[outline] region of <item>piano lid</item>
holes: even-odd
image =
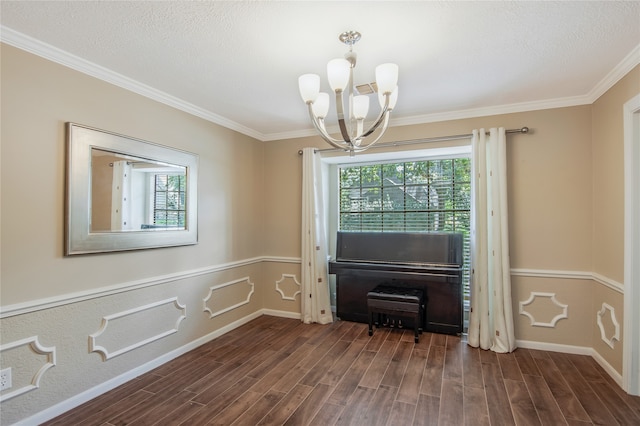
[[[337,235],[336,262],[361,262],[384,263],[457,265],[462,266],[463,262],[462,250],[463,246],[463,235],[458,233],[414,232],[409,233],[401,232],[348,232],[340,231]]]

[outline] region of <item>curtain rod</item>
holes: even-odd
[[[408,140],[382,143],[373,145],[370,149],[408,145],[425,143],[447,141],[471,138],[474,134],[462,134],[460,135],[455,135],[438,137],[419,139]],[[508,129],[504,132],[508,134],[517,133],[525,134],[531,130],[527,127],[523,127],[519,129]],[[348,150],[335,148],[329,148],[325,149],[316,149],[315,152],[338,152],[343,151],[348,152]],[[302,155],[303,151],[299,149],[298,154]],[[489,132],[485,133],[489,135]]]

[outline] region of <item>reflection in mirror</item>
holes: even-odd
[[[164,163],[91,147],[91,219],[90,228],[91,232],[112,232],[169,230],[184,230],[186,225],[186,167]]]

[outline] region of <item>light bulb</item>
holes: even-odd
[[[348,60],[341,58],[330,60],[327,66],[327,74],[329,83],[333,91],[343,91],[347,86],[349,82],[350,70],[350,64]]]
[[[368,96],[364,95],[353,96],[353,115],[355,119],[364,119],[367,115],[369,107],[369,100]]]
[[[395,106],[397,101],[398,95],[398,88],[397,85],[395,89],[390,95],[388,110],[392,110]],[[383,108],[385,103],[385,99],[383,94],[380,92],[378,92],[378,99],[381,107]]]
[[[393,92],[393,91],[397,85],[398,77],[398,65],[391,63],[388,63],[377,66],[375,71],[376,79],[376,83],[378,87],[378,91],[383,94]]]
[[[324,119],[328,113],[330,105],[329,95],[324,92],[320,92],[315,100],[312,105],[312,109],[315,116],[319,118]]]
[[[320,87],[320,79],[319,75],[315,74],[305,74],[300,76],[298,80],[299,84],[299,88],[300,94],[304,102],[307,103],[315,101],[318,95]]]

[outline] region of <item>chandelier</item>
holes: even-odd
[[[328,113],[330,105],[329,94],[320,91],[320,77],[316,74],[303,74],[298,80],[301,97],[308,107],[309,115],[314,126],[324,140],[336,148],[354,153],[363,151],[374,145],[384,133],[388,127],[389,117],[397,101],[397,94],[398,66],[392,63],[388,63],[377,66],[375,70],[375,83],[355,87],[353,81],[353,70],[356,64],[357,55],[353,50],[353,45],[360,40],[361,34],[356,31],[347,31],[339,35],[339,40],[349,47],[349,51],[344,55],[344,59],[340,58],[329,61],[327,65],[327,75],[329,84],[335,95],[336,110],[341,139],[336,139],[329,134],[325,126],[325,118]],[[362,93],[373,93],[377,91],[379,104],[381,108],[378,116],[365,131],[364,122],[369,110],[369,97]],[[345,115],[344,103],[345,99],[345,91],[348,108]],[[379,133],[373,133],[380,128]]]

